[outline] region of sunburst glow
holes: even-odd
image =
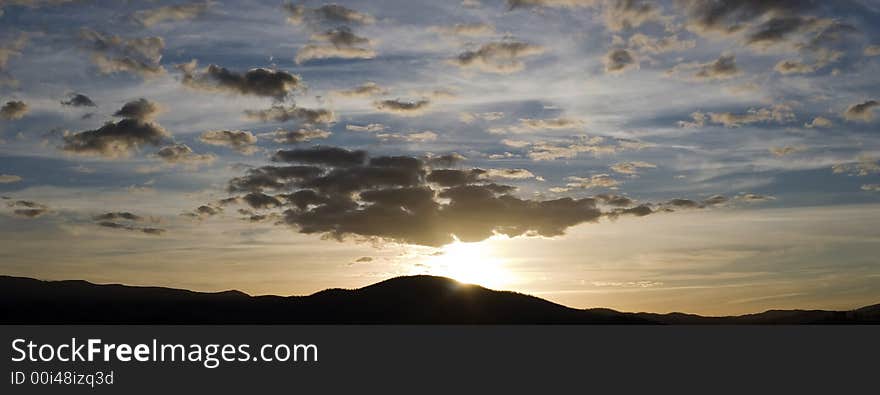
[[[491,288],[503,288],[514,282],[514,277],[511,271],[506,267],[505,260],[497,256],[492,246],[485,242],[467,243],[457,241],[443,247],[439,254],[430,258],[425,262],[428,274],[449,277],[464,283],[476,284]]]

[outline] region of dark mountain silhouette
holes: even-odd
[[[83,281],[43,281],[27,278],[0,276],[0,322],[10,324],[96,324],[100,323],[125,324],[374,324],[805,324],[880,323],[880,304],[852,311],[788,310],[773,310],[758,314],[729,317],[708,317],[686,314],[623,313],[608,309],[574,309],[534,297],[513,292],[490,290],[479,286],[462,284],[448,278],[429,276],[398,277],[355,290],[330,289],[307,296],[251,296],[238,291],[204,293],[168,288],[115,285],[98,285]]]

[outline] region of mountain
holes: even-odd
[[[394,278],[359,289],[329,289],[307,296],[251,296],[238,291],[206,293],[167,288],[93,284],[85,281],[43,281],[27,278],[0,276],[0,323],[13,324],[334,324],[763,324],[880,323],[880,304],[852,311],[790,310],[773,310],[758,314],[729,317],[705,317],[687,314],[624,313],[608,309],[574,309],[531,296],[507,291],[495,291],[474,285],[462,284],[447,278],[431,276],[411,276]]]

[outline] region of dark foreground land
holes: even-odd
[[[307,296],[251,296],[238,291],[203,293],[169,288],[98,285],[83,281],[43,281],[27,278],[0,276],[0,323],[13,324],[880,324],[880,304],[849,311],[799,310],[775,310],[739,316],[709,317],[679,313],[661,314],[620,312],[608,309],[574,309],[532,296],[512,292],[491,290],[479,286],[462,284],[448,278],[429,276],[398,277],[358,289],[330,289]]]

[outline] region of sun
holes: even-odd
[[[475,284],[491,288],[503,288],[513,282],[514,276],[506,266],[504,260],[495,255],[492,247],[485,242],[465,243],[456,240],[454,243],[442,247],[438,254],[429,258],[425,263],[429,274],[447,277],[466,283]]]

